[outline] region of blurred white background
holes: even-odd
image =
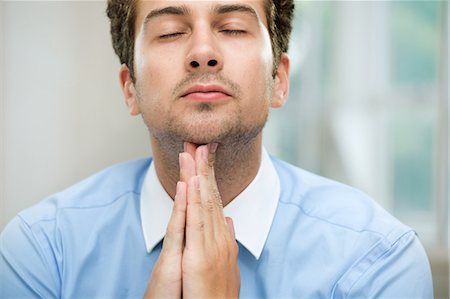
[[[436,298],[449,298],[448,260],[449,256],[449,88],[449,9],[448,1],[299,1],[297,5],[297,17],[290,52],[293,62],[290,100],[285,108],[272,114],[266,142],[271,152],[307,169],[357,187],[368,193],[390,212],[417,231],[430,257],[434,277]]]
[[[114,163],[149,155],[148,133],[140,118],[133,118],[128,115],[122,96],[118,81],[119,64],[111,46],[108,23],[104,12],[105,2],[23,2],[7,1],[1,2],[2,65],[1,69],[2,83],[2,121],[0,125],[2,139],[1,190],[2,201],[1,228],[20,210]]]
[[[290,52],[293,63],[290,100],[285,108],[272,113],[265,135],[265,144],[271,153],[301,167],[362,189],[404,222],[416,229],[429,254],[433,270],[436,298],[449,298],[448,258],[449,222],[449,56],[448,1],[302,1],[297,3],[297,15]],[[86,1],[70,2],[2,1],[0,8],[0,231],[17,212],[113,163],[151,155],[147,131],[140,118],[128,117],[118,82],[118,61],[112,50],[104,2]]]

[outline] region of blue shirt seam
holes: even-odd
[[[59,217],[57,216],[62,210],[73,209],[89,209],[93,208],[93,209],[105,207],[115,203],[126,195],[131,194],[140,195],[140,192],[136,192],[135,190],[129,190],[124,192],[109,202],[105,204],[98,205],[86,207],[66,207],[56,208],[53,218],[45,218],[32,222],[26,221],[22,215],[18,213],[17,217],[25,226],[29,232],[30,236],[33,238],[34,242],[39,248],[41,252],[45,253],[46,252],[43,248],[41,243],[39,239],[36,235],[32,228],[40,223],[45,222],[54,222]],[[46,265],[52,265],[49,260],[46,254],[44,254],[45,259]],[[55,282],[55,277],[52,276]],[[42,298],[44,297],[40,294],[39,294]],[[55,285],[59,285],[56,282]],[[33,288],[34,292],[36,290]],[[48,272],[51,274],[51,271]],[[41,232],[42,234],[42,229]]]
[[[44,218],[31,222],[27,221],[22,217],[20,213],[17,215],[30,229],[31,231],[31,227],[41,222],[44,222],[55,221],[59,213],[64,210],[77,209],[93,209],[105,207],[114,203],[121,198],[127,194],[128,194],[132,193],[136,195],[140,195],[140,192],[136,192],[135,190],[129,190],[119,195],[108,203],[90,206],[80,207],[66,207],[56,208],[54,214],[55,215],[50,218]]]
[[[140,195],[140,192],[136,192],[135,190],[129,190],[119,195],[108,203],[90,206],[80,207],[63,207],[58,209],[58,211],[74,209],[93,209],[102,208],[110,205],[115,203],[115,202],[119,200],[126,195],[131,193],[136,195]]]
[[[301,212],[307,216],[312,218],[317,219],[326,223],[356,232],[360,233],[363,232],[368,232],[372,233],[385,237],[385,235],[379,232],[372,230],[365,229],[361,230],[354,229],[348,226],[333,222],[330,221],[324,218],[313,215],[312,215],[306,211],[300,206],[294,203],[282,201],[280,198],[280,203],[297,207]]]
[[[50,270],[49,268],[48,270],[48,265],[52,265],[49,260],[45,251],[41,243],[32,229],[32,225],[28,225],[30,224],[26,222],[21,215],[17,215],[17,218],[24,224],[28,231],[30,236],[32,237],[36,246],[38,246],[41,251],[42,252],[38,255],[43,255],[45,258],[45,263],[47,264],[47,268],[49,273],[53,278],[53,280],[56,286],[60,285],[59,284]],[[33,287],[33,292],[37,293],[41,298],[44,298],[40,292]]]
[[[363,271],[361,271],[360,275],[348,289],[345,293],[345,298],[349,298],[350,293],[357,283],[361,281],[362,277],[381,259],[390,251],[394,248],[396,244],[406,236],[415,232],[411,229],[410,229],[399,236],[394,242],[390,242],[387,236],[380,240],[372,247],[370,251],[360,258],[356,263],[351,266],[349,271],[355,270],[355,268],[365,260],[366,260],[369,254],[378,247],[387,243],[384,241],[387,241],[389,245],[385,250],[381,252],[375,260]],[[333,288],[333,294],[335,289],[340,282],[340,278]],[[342,276],[348,275],[348,271]]]

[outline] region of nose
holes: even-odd
[[[187,57],[186,58],[186,67],[189,72],[216,72],[220,71],[223,67],[223,57],[221,52],[219,48],[218,40],[215,38],[214,33],[209,30],[199,30],[192,34]]]

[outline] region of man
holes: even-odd
[[[432,298],[431,277],[427,258],[414,232],[396,220],[363,194],[351,188],[311,174],[269,156],[262,147],[262,130],[271,108],[280,108],[287,99],[289,87],[289,59],[286,55],[294,6],[290,0],[157,1],[108,0],[108,9],[114,48],[122,63],[119,76],[125,100],[132,115],[141,114],[148,128],[154,156],[152,160],[136,161],[114,166],[62,192],[19,214],[1,234],[1,298],[182,298],[232,298],[243,297],[266,298]]]

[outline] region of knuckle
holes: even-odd
[[[199,172],[200,175],[205,177],[208,178],[210,174],[210,171],[208,167],[200,167]]]
[[[211,212],[215,210],[215,207],[216,205],[213,199],[211,198],[209,198],[206,202],[206,207],[208,212]]]
[[[213,159],[209,159],[207,164],[209,168],[213,168],[214,166],[214,164],[215,160]]]
[[[176,214],[184,214],[185,212],[185,207],[184,207],[180,205],[174,205],[173,209],[173,213]]]
[[[169,225],[167,228],[166,233],[167,235],[184,234],[184,227],[181,227],[173,225]]]
[[[196,200],[194,202],[194,200],[190,202],[188,207],[190,210],[197,209],[201,210],[202,208],[202,203],[200,201]]]
[[[212,201],[216,203],[219,207],[223,207],[223,206],[220,193],[219,192],[215,187],[212,191],[211,196]]]
[[[195,228],[201,231],[203,231],[205,227],[205,224],[203,220],[199,220],[195,222]]]
[[[188,230],[189,229],[192,229],[200,231],[204,231],[205,227],[205,224],[203,220],[194,220],[192,221],[188,221],[186,226]]]
[[[219,209],[223,209],[223,205],[220,196],[218,199],[214,200],[215,204]]]

